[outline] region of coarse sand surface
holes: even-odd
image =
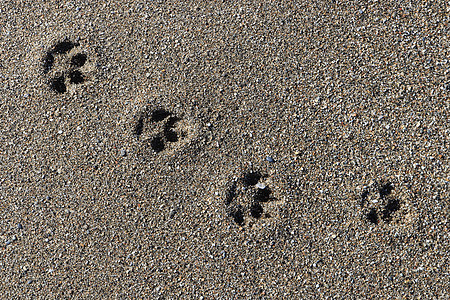
[[[449,299],[450,107],[450,7],[448,1],[343,1],[335,0],[269,1],[85,1],[3,0],[0,5],[0,299],[12,299],[360,299]]]

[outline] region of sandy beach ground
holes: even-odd
[[[450,298],[449,248],[450,28],[450,5],[445,1],[102,1],[5,1],[0,5],[0,299],[74,298],[99,299],[444,299]]]

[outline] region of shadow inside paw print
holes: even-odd
[[[156,109],[151,112],[145,111],[141,112],[137,118],[134,127],[133,132],[146,146],[146,148],[151,148],[155,153],[159,153],[170,147],[170,144],[175,143],[187,136],[186,133],[177,126],[182,119],[176,116],[171,112],[164,109]]]
[[[265,212],[264,203],[277,200],[272,195],[272,190],[266,185],[265,180],[267,176],[255,171],[251,171],[246,173],[240,178],[232,182],[228,188],[225,195],[225,205],[228,216],[232,218],[234,222],[240,226],[245,225],[245,220],[249,217],[255,220],[262,218],[268,218],[272,217],[269,213]]]
[[[365,214],[366,219],[371,223],[377,225],[381,221],[387,223],[391,222],[396,212],[400,210],[401,204],[399,200],[393,195],[394,187],[390,182],[380,184],[376,184],[373,186],[364,190],[361,195],[361,207],[366,211]]]
[[[46,54],[43,61],[43,73],[50,76],[49,83],[50,88],[57,93],[66,93],[68,84],[73,84],[77,85],[86,82],[86,77],[83,73],[83,69],[88,59],[87,54],[77,51],[78,43],[71,42],[71,41],[67,39],[54,45]]]

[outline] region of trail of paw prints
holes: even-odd
[[[133,133],[140,143],[139,153],[143,155],[147,155],[165,153],[178,149],[189,141],[192,137],[194,133],[194,127],[182,116],[162,108],[152,109],[154,110],[145,109],[141,110],[135,118],[133,128]]]
[[[279,201],[273,196],[273,192],[270,187],[270,181],[268,176],[257,171],[249,171],[251,172],[244,173],[241,178],[236,179],[231,182],[228,187],[225,194],[225,207],[228,217],[235,223],[240,226],[250,226],[262,219],[268,219],[273,218],[276,213],[270,203],[278,203]]]
[[[52,91],[61,94],[67,92],[69,86],[82,84],[89,78],[88,74],[90,67],[90,61],[87,54],[84,52],[79,50],[79,43],[73,42],[67,39],[66,40],[56,43],[51,49],[47,51],[43,61],[43,72],[48,78],[49,86]]]
[[[369,186],[364,188],[359,197],[360,199],[360,205],[363,211],[364,219],[369,223],[375,225],[394,223],[410,223],[413,219],[410,205],[409,194],[406,190],[394,185],[391,181],[383,181],[374,183]]]

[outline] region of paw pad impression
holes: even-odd
[[[361,197],[361,206],[363,209],[365,217],[367,221],[373,224],[378,225],[380,222],[389,223],[397,216],[397,212],[400,210],[402,203],[397,197],[394,192],[395,189],[393,184],[389,182],[379,184],[375,184],[371,187],[367,188],[362,192]]]
[[[57,93],[61,94],[67,92],[68,86],[82,84],[87,80],[87,71],[89,62],[88,55],[82,51],[78,51],[79,44],[66,39],[65,41],[59,42],[50,49],[46,54],[43,60],[43,71],[49,78],[49,83],[50,89]]]
[[[241,226],[245,225],[247,219],[249,218],[254,221],[264,218],[272,218],[265,207],[268,202],[277,201],[277,199],[273,197],[272,192],[266,181],[268,175],[263,175],[259,172],[255,171],[251,171],[246,173],[240,178],[231,182],[225,194],[225,203],[227,215],[237,224]]]
[[[191,134],[192,128],[184,118],[162,108],[160,108],[150,111],[144,110],[139,113],[135,120],[133,129],[133,133],[141,142],[141,149],[144,153],[150,151],[154,153],[160,153],[175,149],[185,143]]]

